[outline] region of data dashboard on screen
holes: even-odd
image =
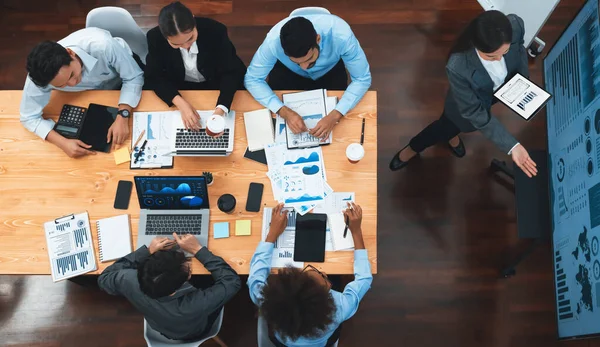
[[[553,96],[547,106],[547,118],[550,194],[553,235],[553,250],[558,328],[559,338],[572,338],[600,334],[600,138],[600,55],[599,0],[588,0],[544,59],[544,75],[545,87]]]

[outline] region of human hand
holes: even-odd
[[[180,112],[183,123],[187,129],[199,130],[201,128],[200,121],[200,116],[194,108],[194,107],[184,100],[184,101],[178,104],[177,106]]]
[[[348,222],[349,228],[352,233],[361,233],[362,231],[361,227],[362,219],[362,208],[358,205],[353,202],[348,204],[348,208],[344,212],[344,217]]]
[[[68,156],[72,158],[76,158],[81,157],[87,155],[94,155],[97,153],[89,149],[93,146],[87,144],[80,140],[76,139],[67,139],[65,138],[60,147]]]
[[[151,242],[149,246],[148,247],[150,254],[153,254],[158,251],[170,249],[171,247],[175,245],[175,241],[165,237],[155,237]]]
[[[287,210],[283,210],[284,204],[282,203],[277,205],[277,206],[273,208],[272,213],[270,225],[269,232],[265,241],[268,242],[274,243],[277,239],[284,231],[287,225],[288,218],[288,214]]]
[[[122,145],[129,136],[129,118],[124,118],[119,115],[115,120],[111,126],[108,131],[107,138],[107,143],[110,143],[112,139],[116,145]]]
[[[190,234],[188,234],[181,236],[174,232],[173,235],[174,239],[181,249],[185,251],[194,255],[203,247],[194,236]]]
[[[279,115],[286,120],[286,124],[293,133],[296,134],[309,131],[308,130],[301,116],[292,110],[284,106],[279,110]]]
[[[537,175],[537,171],[536,164],[530,157],[527,151],[521,144],[517,144],[513,149],[511,153],[512,159],[523,171],[526,175],[530,178]]]
[[[342,118],[342,114],[339,111],[335,110],[320,120],[314,128],[309,130],[310,134],[318,138],[327,138],[337,123]]]

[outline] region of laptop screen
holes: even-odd
[[[158,176],[154,177],[144,176],[135,176],[134,178],[140,206],[141,209],[163,210],[186,209],[209,209],[209,204],[206,182],[204,176]]]

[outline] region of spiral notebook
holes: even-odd
[[[125,214],[109,218],[98,220],[96,224],[97,225],[99,249],[99,257],[101,262],[115,260],[127,255],[132,252],[132,248],[129,221],[129,216]]]

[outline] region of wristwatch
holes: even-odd
[[[116,113],[124,118],[129,118],[130,116],[130,112],[126,109],[122,109],[120,110]]]

